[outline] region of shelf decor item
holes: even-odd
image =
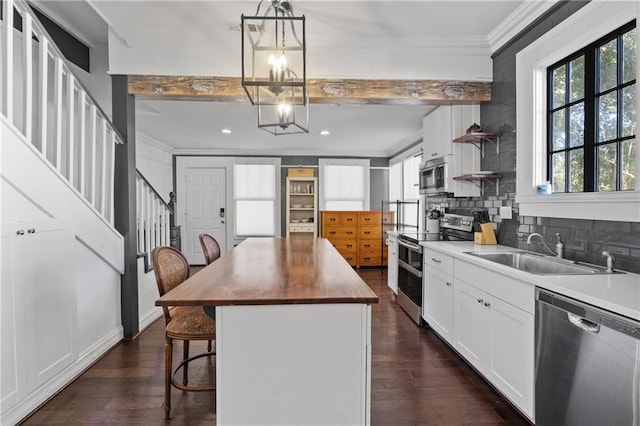
[[[274,0],[267,2],[260,1],[254,16],[241,15],[241,26],[242,40],[241,49],[242,65],[241,82],[246,94],[252,105],[257,106],[258,118],[258,127],[274,135],[308,133],[308,98],[306,78],[306,61],[305,16],[294,17],[293,8],[290,1],[282,0]],[[261,15],[262,4],[268,5]]]

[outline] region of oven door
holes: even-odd
[[[398,242],[398,256],[399,266],[404,265],[405,268],[410,268],[421,274],[422,268],[422,247],[414,243],[406,241],[399,237]]]

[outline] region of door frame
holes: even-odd
[[[201,168],[216,168],[225,170],[225,183],[226,187],[225,194],[225,217],[226,227],[225,231],[226,235],[226,251],[233,249],[233,229],[235,229],[234,212],[233,201],[231,192],[229,191],[234,157],[205,157],[175,156],[175,192],[176,198],[175,215],[176,225],[181,226],[182,231],[186,229],[185,216],[186,216],[185,189],[185,182],[184,177],[188,168],[196,167]],[[185,248],[184,232],[181,232],[181,244]]]

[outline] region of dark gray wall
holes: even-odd
[[[482,170],[494,170],[503,174],[499,187],[500,191],[498,196],[494,187],[488,187],[483,197],[446,199],[431,199],[429,204],[438,203],[450,208],[487,208],[493,221],[498,224],[498,240],[500,244],[527,249],[526,238],[532,232],[539,232],[552,244],[555,240],[555,233],[560,232],[566,244],[566,254],[568,258],[604,265],[605,261],[601,254],[604,249],[616,255],[616,264],[620,269],[640,273],[640,223],[518,216],[518,206],[515,202],[516,178],[516,54],[525,47],[588,3],[581,1],[569,1],[560,3],[493,55],[493,70],[492,101],[481,106],[481,119],[484,130],[501,133],[499,155],[491,144],[485,144],[485,156],[482,161]],[[513,220],[500,220],[499,206],[511,206],[514,213]],[[543,246],[535,244],[531,249],[541,251]]]

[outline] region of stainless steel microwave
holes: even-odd
[[[423,162],[420,166],[419,184],[420,194],[425,195],[447,195],[452,192],[451,181],[448,155]]]

